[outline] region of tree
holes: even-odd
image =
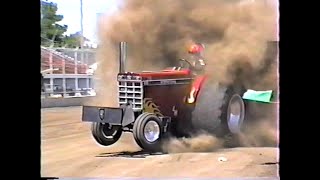
[[[59,22],[63,19],[63,15],[57,15],[56,13],[58,9],[57,4],[55,3],[45,1],[41,0],[41,45],[43,45],[48,46],[48,42],[49,44],[51,40],[55,42],[54,46],[60,46],[64,44],[63,41],[64,36],[63,35],[67,30],[68,26],[66,25],[60,25],[56,23]]]
[[[71,34],[68,36],[66,36],[64,42],[65,40],[65,47],[72,48],[76,48],[81,47],[81,36],[82,38],[81,32],[77,32],[73,34]],[[83,37],[84,41],[87,41],[88,39],[84,37],[84,39]]]

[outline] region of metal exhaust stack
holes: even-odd
[[[119,62],[120,60],[119,65],[119,73],[125,73],[126,69],[125,64],[126,66],[127,50],[127,42],[120,42],[120,47]]]

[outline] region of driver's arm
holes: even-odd
[[[199,59],[199,61],[200,65],[205,66],[206,65],[203,59]]]

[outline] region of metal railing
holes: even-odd
[[[89,69],[88,65],[74,58],[52,49],[44,47],[41,47],[41,69],[43,70],[45,69],[58,68],[58,70],[52,73],[57,74],[86,74],[87,70]]]

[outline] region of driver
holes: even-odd
[[[192,62],[191,64],[193,65],[193,69],[197,71],[198,72],[203,72],[206,64],[205,63],[203,59],[203,55],[204,45],[199,43],[194,43],[196,44],[191,45],[188,50],[188,53],[191,54],[192,58]]]

